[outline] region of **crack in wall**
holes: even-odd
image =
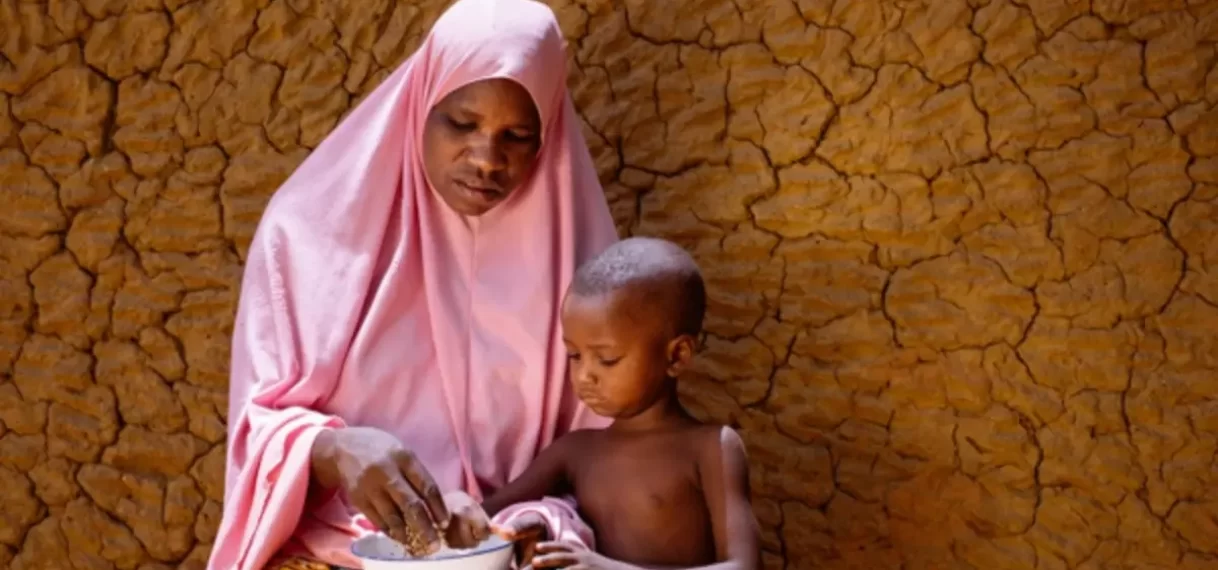
[[[753,490],[766,539],[765,568],[1074,568],[1161,565],[1191,570],[1218,565],[1217,393],[1207,388],[1218,362],[1218,227],[1218,151],[1205,133],[1218,115],[1218,3],[1015,0],[912,2],[898,8],[876,0],[824,3],[691,0],[677,6],[553,1],[570,10],[571,85],[600,175],[613,194],[621,233],[663,235],[692,248],[708,279],[712,313],[696,373],[683,383],[682,396],[702,417],[738,426],[753,457]],[[0,184],[11,197],[0,222],[0,434],[5,504],[34,504],[32,520],[0,518],[0,565],[15,568],[202,568],[217,522],[222,481],[227,345],[245,248],[269,196],[323,135],[411,51],[445,3],[360,8],[343,1],[218,0],[122,5],[93,0],[46,3],[0,2]],[[140,385],[99,384],[102,348],[116,348]],[[138,15],[167,23],[165,36],[116,33]]]

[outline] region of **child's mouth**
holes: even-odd
[[[597,394],[589,392],[577,393],[577,397],[591,410],[601,415],[604,415],[605,407],[603,399],[598,396]]]

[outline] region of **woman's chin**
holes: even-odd
[[[450,194],[452,198],[446,201],[452,209],[462,215],[474,217],[484,215],[506,200],[506,194],[480,191],[468,188],[455,183]]]
[[[494,207],[476,208],[471,207],[459,208],[453,208],[457,213],[463,216],[470,217],[480,217],[488,213]]]

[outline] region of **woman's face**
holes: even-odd
[[[505,200],[528,176],[536,158],[540,144],[541,122],[536,108],[528,92],[516,82],[505,79],[490,79],[472,83],[452,92],[436,105],[428,115],[424,129],[423,152],[424,167],[429,181],[446,204],[460,214],[478,217]]]

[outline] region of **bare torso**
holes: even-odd
[[[607,430],[584,433],[565,461],[569,482],[574,489],[582,516],[595,531],[598,552],[612,558],[648,566],[694,566],[714,563],[717,557],[712,523],[706,499],[703,470],[718,467],[705,464],[718,457],[707,449],[717,449],[720,428],[695,424],[667,430],[636,433]]]

